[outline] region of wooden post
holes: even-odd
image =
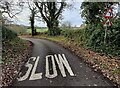
[[[106,44],[107,32],[107,27],[106,25],[105,31],[104,40],[104,44]]]

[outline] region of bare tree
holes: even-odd
[[[4,33],[2,35],[4,35],[4,37],[6,38],[7,35],[6,35],[6,30],[3,30],[5,26],[5,22],[8,21],[7,17],[10,17],[10,18],[16,17],[17,14],[21,13],[23,8],[23,2],[22,1],[19,1],[19,2],[15,2],[13,0],[8,0],[8,1],[7,0],[2,0],[0,1],[0,26],[1,28],[0,28],[1,29],[0,31],[3,31],[1,33]],[[5,16],[8,15],[8,16]],[[1,35],[1,34],[0,35]]]
[[[0,17],[1,18],[0,21],[1,21],[2,27],[5,26],[4,24],[5,24],[6,21],[8,21],[8,19],[7,19],[9,16],[10,18],[16,17],[17,14],[21,13],[23,9],[23,1],[22,0],[21,1],[19,0],[19,2],[15,2],[13,0],[2,0],[0,1]],[[8,15],[8,16],[7,16]],[[3,28],[2,28],[3,29]]]
[[[32,36],[36,35],[37,31],[36,33],[36,30],[34,26],[36,14],[38,13],[37,8],[34,4],[33,2],[28,0],[28,6],[31,12],[30,19],[29,18],[30,21],[32,33]]]
[[[10,1],[5,0],[1,0],[0,3],[0,11],[3,15],[4,13],[8,14],[9,17],[12,18],[16,16],[18,14],[22,12],[23,6],[23,2],[22,1],[18,2],[15,3],[13,0],[8,0]]]
[[[63,12],[65,5],[66,7],[66,4],[64,0],[61,0],[61,2],[59,2],[56,0],[51,0],[53,1],[49,0],[45,0],[47,1],[46,3],[44,0],[40,1],[42,0],[38,0],[34,2],[37,8],[38,8],[42,18],[46,23],[48,28],[48,31],[49,35],[56,36],[54,35],[59,35],[60,33],[59,26],[58,28],[59,22],[59,17],[61,16],[62,10]]]

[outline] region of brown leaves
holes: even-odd
[[[2,84],[3,86],[7,86],[10,85],[13,80],[17,78],[16,77],[18,74],[21,68],[21,67],[25,62],[25,61],[29,54],[29,51],[31,47],[28,46],[30,45],[29,42],[22,42],[22,40],[16,39],[14,40],[13,40],[9,42],[3,43],[4,44],[3,47],[4,52],[3,53],[3,57],[2,72]]]
[[[72,51],[77,55],[84,58],[82,58],[82,59],[89,64],[93,66],[91,67],[94,68],[94,71],[99,71],[106,77],[118,84],[120,84],[120,57],[105,56],[104,54],[94,52],[88,49],[86,49],[79,45],[78,42],[76,45],[76,42],[67,40],[68,41],[64,41],[60,42],[62,41],[56,41],[60,43],[59,44],[65,47],[66,48],[67,48]]]

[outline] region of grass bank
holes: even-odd
[[[40,29],[36,29],[36,32],[39,33],[43,33],[48,31],[48,29],[46,28],[42,28]],[[32,30],[30,29],[26,29],[26,33],[29,34],[33,33],[32,32]]]

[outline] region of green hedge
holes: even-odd
[[[17,37],[17,33],[5,27],[2,28],[1,26],[2,30],[2,40],[4,41],[5,40],[9,40],[13,39]]]
[[[102,24],[100,24],[94,25],[96,24],[91,25],[87,25],[85,28],[76,30],[72,30],[66,29],[68,30],[62,30],[61,35],[62,35],[73,41],[74,41],[80,44],[81,45],[85,46],[84,47],[92,49],[94,51],[95,51],[106,54],[107,55],[120,56],[120,24],[119,26],[120,22],[119,20],[117,20],[113,22],[113,26],[108,28],[107,35],[106,44],[104,44],[104,38],[105,32],[105,28],[103,28]]]

